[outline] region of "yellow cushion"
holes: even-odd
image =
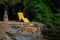
[[[21,12],[18,13],[19,21],[23,18],[24,18],[23,13]]]
[[[29,21],[26,17],[25,19],[22,12],[20,12],[18,13],[19,21],[23,20],[25,22],[29,22]]]
[[[29,22],[30,21],[26,18],[21,19],[25,22]]]

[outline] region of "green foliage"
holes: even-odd
[[[53,25],[57,26],[60,25],[60,13],[58,13],[54,15],[55,17],[54,16],[55,21],[54,22],[55,24]]]
[[[30,17],[31,21],[36,21],[39,22],[39,21],[42,21],[44,23],[49,25],[52,25],[52,17],[53,17],[53,15],[49,7],[46,6],[42,1],[39,0],[33,0],[33,1],[31,0],[28,1],[27,0],[23,1],[25,7],[24,12],[26,12],[27,13],[26,16],[28,16],[30,14],[30,16],[32,16],[32,17]],[[30,12],[30,13],[29,12]],[[28,13],[29,13],[29,14]],[[29,18],[29,17],[28,17]],[[33,18],[32,18],[33,17]]]
[[[5,4],[5,1],[8,3],[6,4],[9,4],[11,6],[15,5],[21,2],[23,0],[4,0],[0,0],[0,4]]]
[[[0,0],[0,4],[4,4],[4,0]]]
[[[10,0],[9,3],[11,5],[15,5],[21,2],[23,0]]]
[[[57,34],[55,34],[58,40],[60,40],[60,8],[59,4],[60,6],[60,1],[58,0],[49,0],[51,1],[47,0],[42,1],[50,8],[53,14],[53,26],[55,26],[54,29],[56,30],[52,30]]]

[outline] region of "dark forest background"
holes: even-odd
[[[25,17],[27,17],[30,21],[37,22],[43,22],[45,24],[53,26],[52,25],[58,26],[56,25],[60,25],[60,1],[58,0],[7,0],[8,1],[7,3],[8,5],[8,11],[9,19],[12,20],[17,20],[18,18],[17,13],[19,12],[23,12]],[[0,0],[0,20],[3,20],[4,9],[5,5],[4,1],[6,1],[6,0],[2,0]]]

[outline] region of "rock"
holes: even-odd
[[[14,34],[18,31],[16,29],[12,28],[8,29],[5,31],[10,34]]]

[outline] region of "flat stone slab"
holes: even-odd
[[[5,38],[6,36],[9,37],[8,39],[13,40],[33,40],[31,39],[35,40],[42,40],[42,37],[40,29],[42,27],[41,24],[40,24],[37,22],[31,22],[27,23],[21,22],[6,22],[2,21],[1,23],[0,21],[0,36],[3,36],[3,34]],[[37,36],[40,38],[37,39],[36,35]],[[3,40],[3,37],[2,38]],[[6,39],[6,40],[7,40],[7,39]]]

